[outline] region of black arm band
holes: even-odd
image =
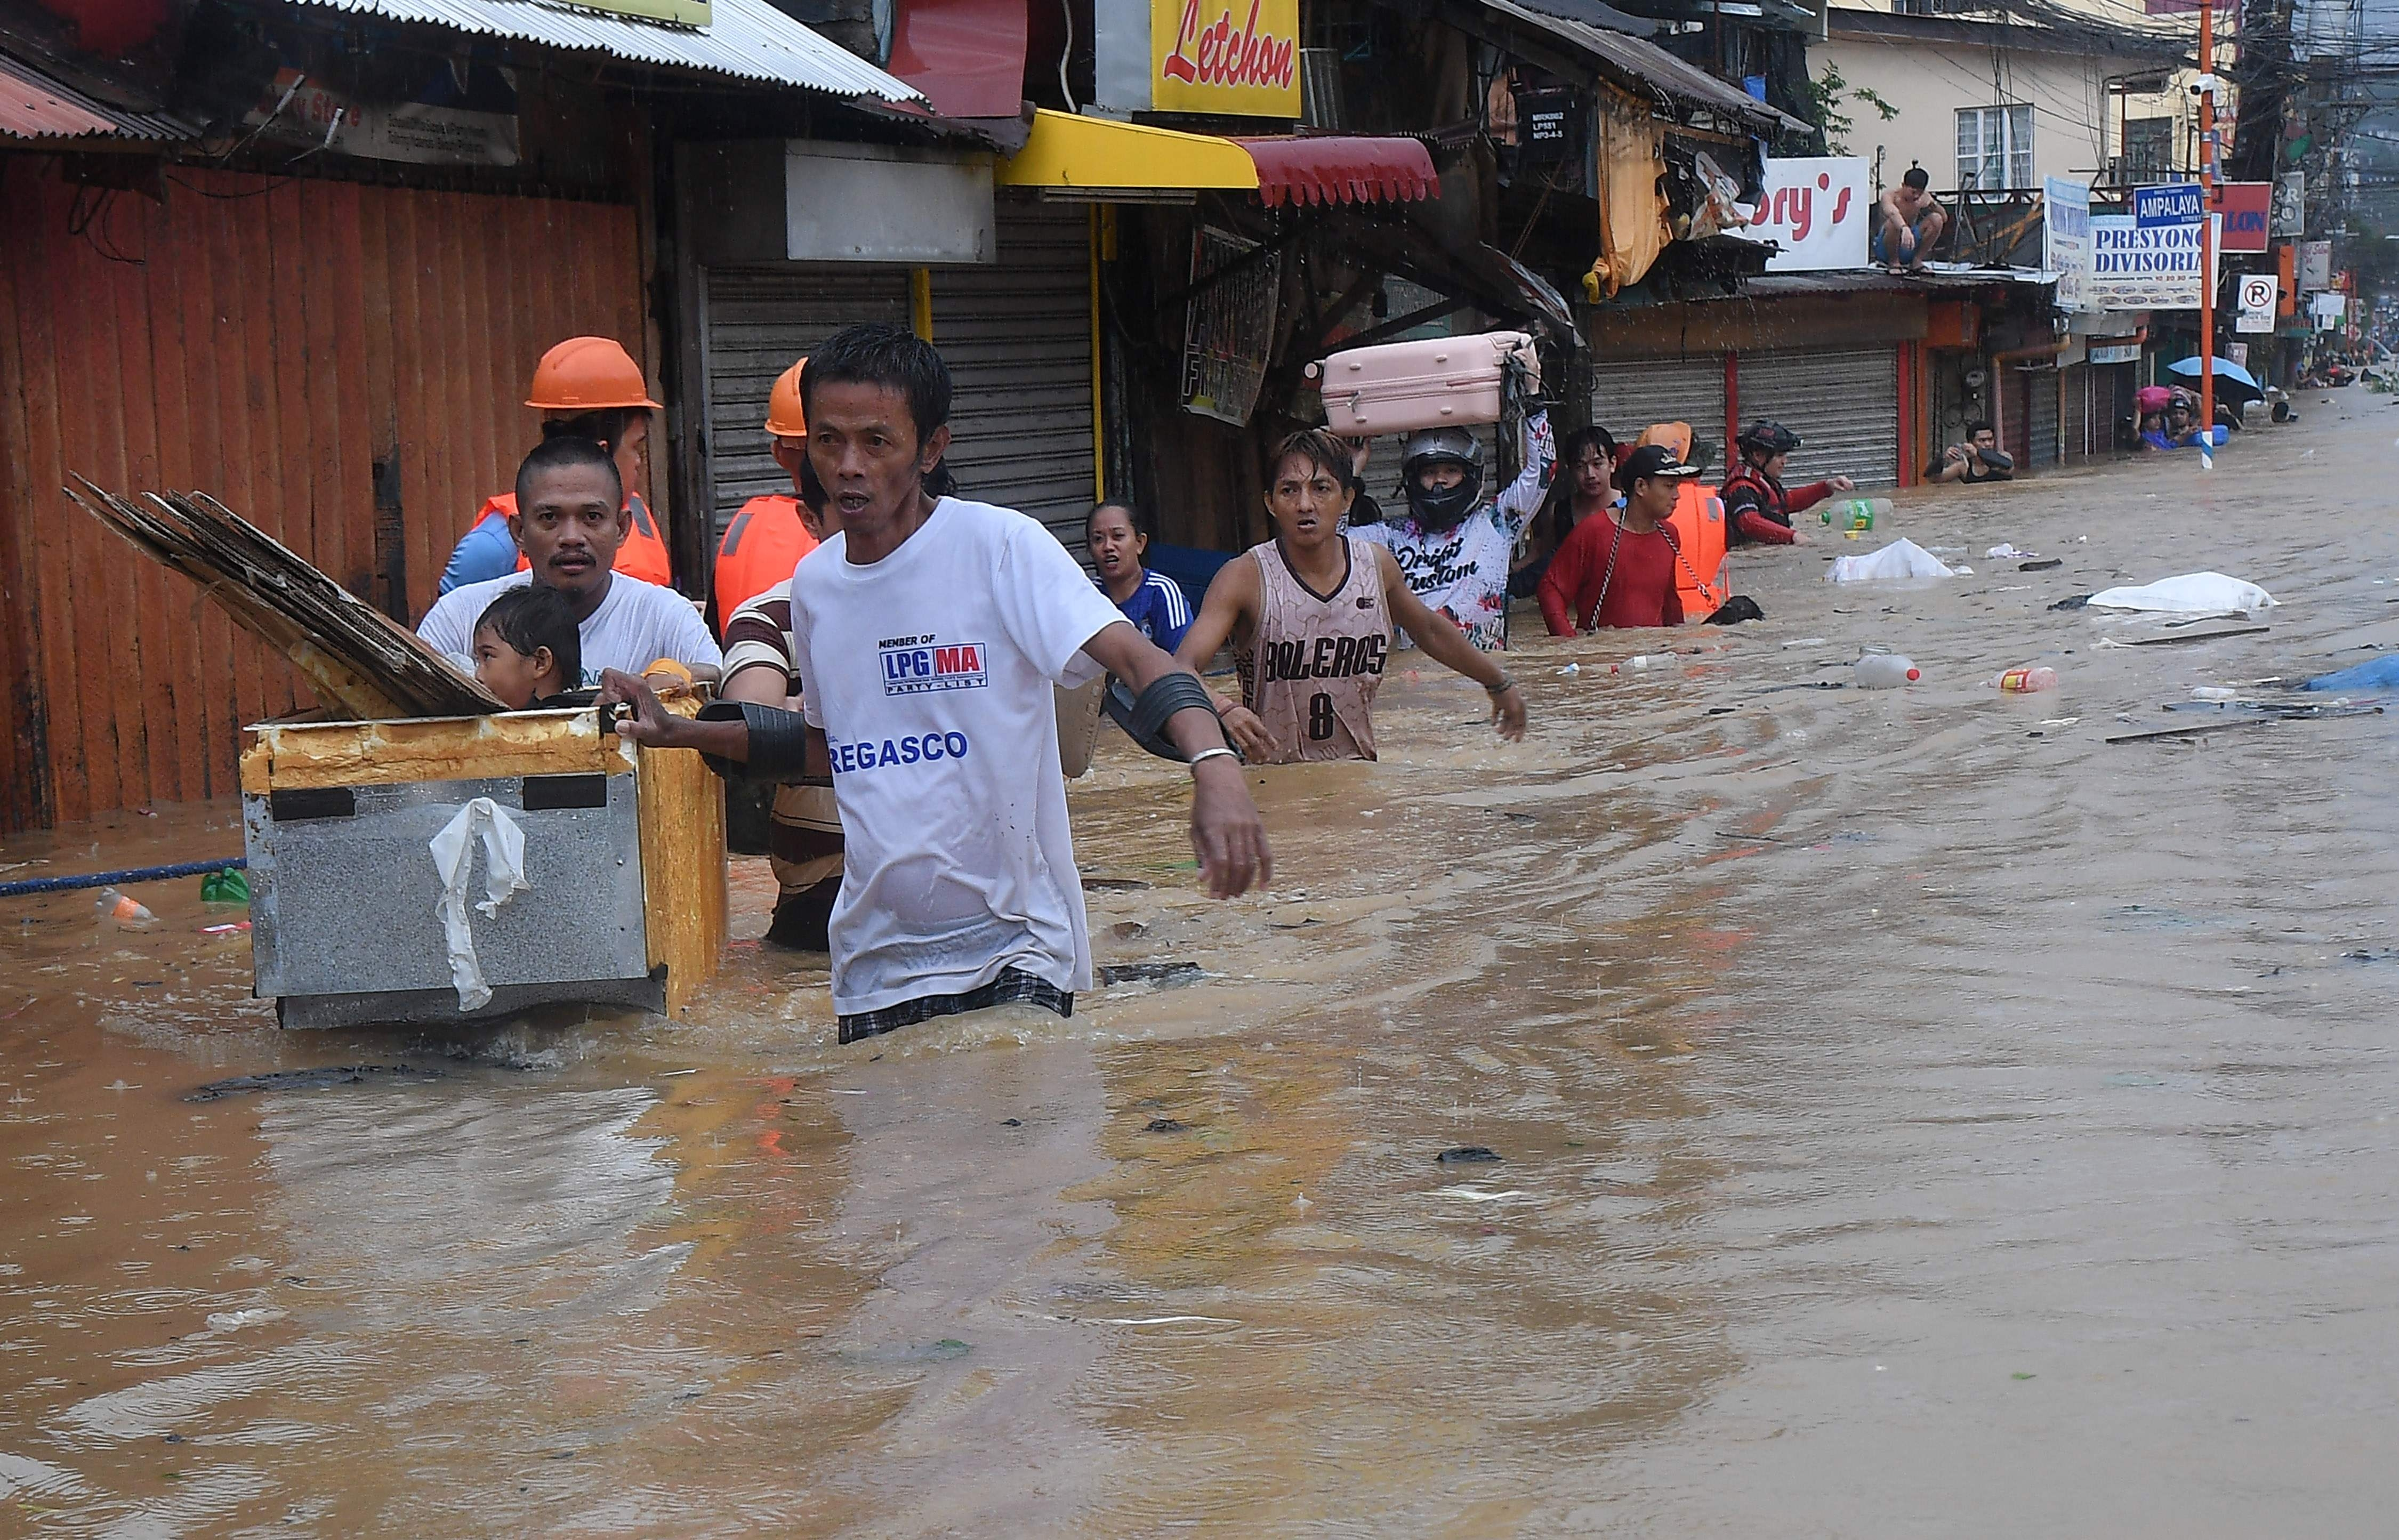
[[[706,754],[701,755],[711,769],[727,779],[830,786],[830,777],[805,775],[806,723],[802,713],[755,703],[717,700],[703,707],[698,714],[698,721],[743,721],[748,728],[749,758],[742,763]]]
[[[1156,755],[1182,763],[1186,756],[1163,731],[1167,720],[1186,709],[1200,708],[1215,714],[1216,703],[1204,685],[1190,673],[1176,671],[1161,676],[1135,697],[1121,681],[1111,676],[1104,701],[1108,713],[1138,746]]]

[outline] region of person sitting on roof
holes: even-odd
[[[629,534],[618,546],[615,569],[650,584],[665,587],[672,581],[669,556],[657,524],[633,488],[646,479],[650,413],[660,406],[649,397],[642,371],[622,346],[607,338],[576,337],[559,344],[543,356],[533,375],[526,404],[544,412],[544,437],[583,437],[599,440],[616,459],[629,519]],[[529,563],[511,534],[517,496],[512,491],[487,498],[473,527],[457,543],[438,586],[439,594],[527,569]]]
[[[1793,515],[1814,506],[1828,495],[1854,491],[1855,482],[1844,475],[1789,490],[1781,482],[1791,453],[1801,445],[1800,437],[1772,419],[1758,419],[1747,426],[1736,439],[1741,463],[1720,490],[1733,543],[1795,544],[1799,539],[1791,522]]]
[[[1876,203],[1869,261],[1887,266],[1893,273],[1923,267],[1946,224],[1945,209],[1929,191],[1929,174],[1920,167],[1911,167],[1903,176],[1899,184],[1888,190]]]

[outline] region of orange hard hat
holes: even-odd
[[[616,340],[585,335],[562,342],[544,354],[532,376],[526,405],[548,412],[576,413],[605,409],[659,409],[661,404],[649,398],[642,369]]]
[[[765,430],[772,437],[805,439],[808,433],[802,403],[801,384],[807,359],[804,357],[777,379],[770,392]]]
[[[1678,461],[1687,461],[1690,456],[1693,433],[1689,424],[1682,422],[1666,422],[1650,425],[1638,437],[1635,447],[1660,445],[1670,448]]]

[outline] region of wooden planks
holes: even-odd
[[[669,1016],[680,1016],[687,1003],[717,972],[730,935],[723,783],[693,750],[638,750],[641,776],[639,807],[645,924],[651,966],[667,967],[666,1004]]]
[[[0,156],[0,189],[11,217],[0,225],[0,682],[14,724],[0,750],[0,831],[231,790],[242,728],[312,699],[285,661],[234,628],[183,580],[138,560],[61,495],[70,470],[116,490],[206,490],[372,602],[379,602],[373,466],[397,455],[407,613],[428,608],[451,548],[489,493],[505,489],[538,428],[522,389],[540,351],[570,334],[613,334],[642,357],[644,290],[632,207],[437,192],[169,166],[164,201],[116,192],[87,224],[102,191],[70,185],[54,158]]]
[[[252,732],[253,744],[241,757],[241,788],[245,792],[535,775],[630,772],[635,767],[627,740],[599,733],[596,709],[532,712],[474,718],[259,724]]]

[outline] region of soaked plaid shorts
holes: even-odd
[[[1028,1004],[1049,1009],[1064,1018],[1072,1017],[1074,995],[1017,967],[1007,967],[990,982],[964,993],[924,996],[869,1012],[838,1016],[838,1042],[847,1044],[941,1017],[1010,1004]]]

